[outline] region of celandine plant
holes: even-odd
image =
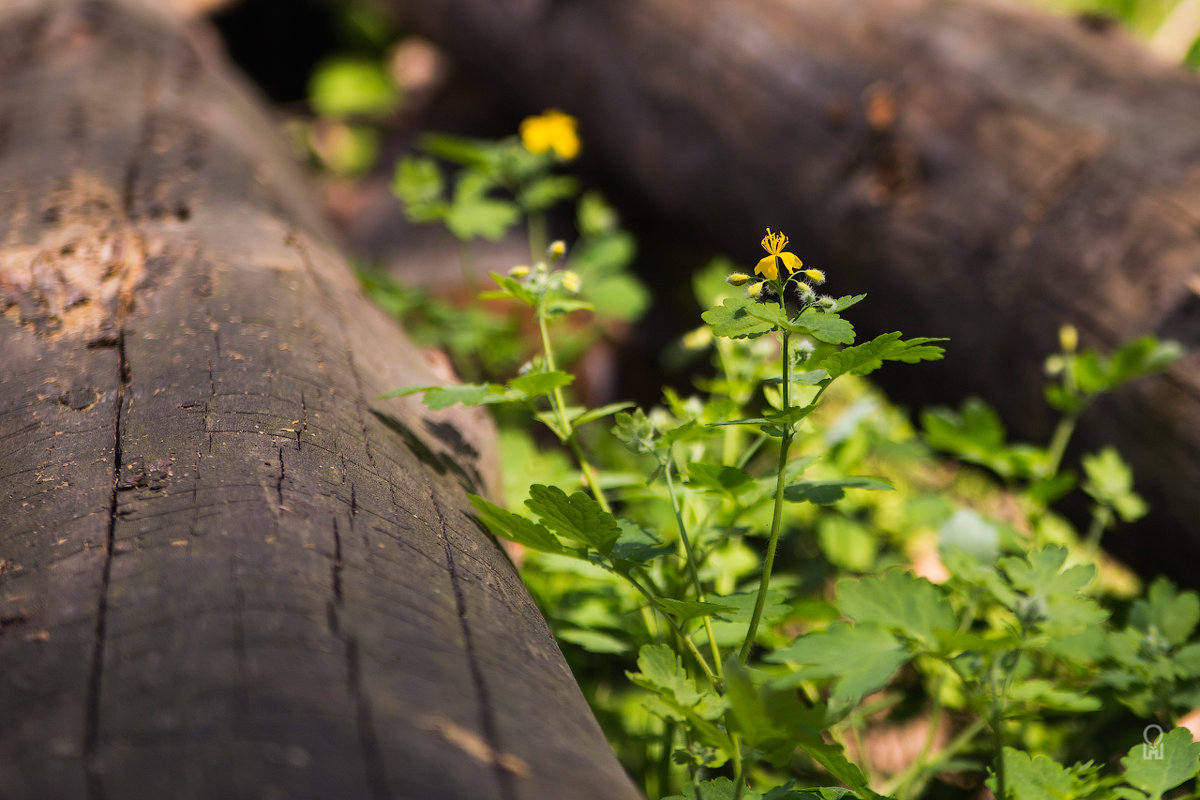
[[[941,521],[938,583],[914,574],[897,551],[852,557],[837,533],[856,530],[844,515],[888,495],[890,481],[857,473],[832,434],[812,424],[839,378],[850,384],[892,360],[911,363],[943,357],[940,340],[887,333],[860,344],[843,313],[864,297],[819,294],[826,275],[801,263],[783,234],[768,229],[755,270],[725,275],[737,291],[703,313],[706,325],[686,337],[692,345],[711,346],[717,370],[695,397],[664,390],[662,406],[643,411],[623,402],[589,410],[571,399],[573,377],[560,353],[561,321],[592,308],[588,288],[616,274],[580,268],[619,241],[610,227],[598,229],[596,243],[539,245],[545,227],[530,225],[534,262],[497,275],[485,299],[514,301],[532,314],[539,351],[506,381],[398,389],[393,395],[423,392],[429,406],[502,403],[524,408],[560,442],[574,467],[511,436],[506,441],[547,465],[546,476],[508,507],[472,496],[480,521],[521,549],[525,575],[562,641],[577,645],[594,657],[581,681],[649,796],[689,800],[927,797],[939,774],[986,781],[996,797],[1009,799],[1189,797],[1200,748],[1174,721],[1200,703],[1200,597],[1157,580],[1146,597],[1122,604],[1098,590],[1094,562],[1101,533],[1143,511],[1127,468],[1110,449],[1084,459],[1084,488],[1096,512],[1087,537],[1077,537],[1049,506],[1078,482],[1061,464],[1075,422],[1095,396],[1164,367],[1179,355],[1177,346],[1144,338],[1108,356],[1078,349],[1077,337],[1065,331],[1047,397],[1064,418],[1048,447],[1007,444],[995,415],[979,403],[923,415],[927,441],[1006,479],[1025,512],[1017,530],[965,508]],[[438,147],[490,181],[483,195],[473,189],[445,205],[413,179],[426,167],[407,168],[409,201],[426,201],[462,219],[489,218],[490,190],[535,186],[556,157],[572,154],[573,127],[551,114],[523,126],[523,138],[495,145],[443,141]],[[873,721],[901,705],[918,709],[918,744],[900,768],[871,763]],[[1138,733],[1117,770],[1089,761],[1061,763],[1050,756],[1095,752],[1080,735],[1096,719],[1122,719]],[[511,185],[500,179],[517,146],[541,151],[539,166]]]

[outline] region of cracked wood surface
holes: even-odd
[[[1200,344],[1200,79],[1143,51],[1115,26],[1096,19],[1059,19],[1006,0],[641,0],[637,2],[563,2],[559,0],[387,0],[410,30],[427,35],[532,112],[556,105],[578,116],[586,155],[603,174],[650,211],[651,229],[686,230],[694,247],[716,247],[751,265],[764,227],[787,231],[799,256],[826,270],[832,294],[869,293],[852,318],[865,335],[889,331],[951,338],[945,362],[878,373],[897,398],[911,405],[953,402],[973,392],[996,404],[1017,436],[1047,441],[1053,420],[1042,399],[1043,359],[1056,348],[1059,324],[1075,322],[1086,345],[1105,347],[1148,333]],[[1154,511],[1139,527],[1111,537],[1114,549],[1149,572],[1165,571],[1195,585],[1191,564],[1199,557],[1200,481],[1200,356],[1198,350],[1164,377],[1132,384],[1085,415],[1080,433],[1090,448],[1113,442],[1128,456]],[[689,286],[682,266],[673,283]]]
[[[372,399],[395,386],[443,380],[387,317],[364,300],[343,258],[328,243],[301,180],[254,103],[200,32],[183,28],[150,3],[15,0],[0,10],[0,648],[0,793],[7,800],[158,798],[634,798],[638,795],[611,753],[544,622],[508,561],[469,516],[463,487],[479,491],[490,457],[487,425],[466,411],[431,417],[411,401]]]

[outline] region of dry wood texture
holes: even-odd
[[[0,610],[0,795],[9,800],[156,798],[635,798],[636,793],[616,762],[541,617],[505,557],[468,516],[464,486],[478,490],[489,438],[474,415],[428,417],[413,403],[371,399],[396,385],[443,381],[389,319],[368,304],[316,218],[305,187],[253,100],[221,64],[218,55],[151,3],[20,0],[0,7]]]
[[[833,294],[870,293],[853,317],[863,331],[951,336],[949,357],[940,365],[880,373],[907,402],[947,401],[975,392],[997,405],[1018,435],[1046,437],[1052,420],[1041,401],[1042,361],[1055,347],[1058,325],[1073,321],[1088,345],[1107,347],[1149,331],[1195,346],[1200,332],[1200,80],[1145,53],[1103,21],[1055,19],[1011,3],[977,0],[638,0],[389,0],[410,26],[434,39],[533,111],[555,104],[578,115],[590,157],[651,204],[659,218],[752,264],[764,226],[786,230],[801,257],[827,269]],[[1081,432],[1090,447],[1112,441],[1129,456],[1156,512],[1138,530],[1111,542],[1125,557],[1195,582],[1186,572],[1200,555],[1200,492],[1200,358],[1193,355],[1163,378],[1142,383],[1092,411]]]

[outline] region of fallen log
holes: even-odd
[[[482,492],[492,454],[487,422],[469,412],[433,416],[409,401],[371,399],[396,386],[447,379],[361,292],[258,104],[201,31],[186,28],[151,0],[15,0],[0,8],[0,721],[0,795],[13,800],[161,798],[636,798],[541,617],[505,556],[471,518],[463,487]]]
[[[387,0],[408,27],[433,39],[530,111],[557,105],[579,116],[587,152],[602,171],[650,206],[655,224],[755,263],[754,244],[767,226],[788,232],[800,257],[826,269],[833,293],[867,292],[872,300],[855,309],[854,320],[866,334],[889,330],[951,338],[948,358],[939,365],[880,373],[898,400],[915,405],[979,394],[998,407],[1015,435],[1046,442],[1053,420],[1041,398],[1042,360],[1055,349],[1059,325],[1075,323],[1086,345],[1106,348],[1147,333],[1196,345],[1200,324],[1200,79],[1152,56],[1099,18],[1060,19],[1000,0],[862,0],[835,4],[816,0],[645,0],[636,3],[566,2],[555,0]],[[1129,459],[1154,512],[1127,535],[1112,538],[1113,549],[1148,572],[1165,571],[1194,584],[1188,565],[1200,557],[1200,492],[1200,356],[1192,354],[1162,377],[1127,387],[1085,416],[1080,441],[1091,448],[1114,443]],[[685,303],[686,275],[672,275]]]

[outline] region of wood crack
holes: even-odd
[[[452,587],[471,680],[479,705],[479,729],[491,753],[503,753],[498,739],[493,711],[487,686],[475,652],[471,628],[467,618],[467,612],[464,595],[447,533],[446,519],[431,486],[430,497],[436,513],[439,527],[437,533],[444,549],[447,569]],[[516,800],[516,793],[512,775],[501,760],[493,759],[492,766],[500,797],[504,800]]]
[[[89,800],[104,800],[105,794],[97,756],[100,720],[100,699],[103,677],[103,663],[105,647],[109,588],[117,519],[122,467],[122,433],[125,396],[130,379],[130,372],[126,359],[124,326],[118,329],[117,343],[118,365],[118,382],[114,398],[113,476],[105,543],[105,550],[97,608],[92,656],[86,696],[82,746],[86,783]]]

